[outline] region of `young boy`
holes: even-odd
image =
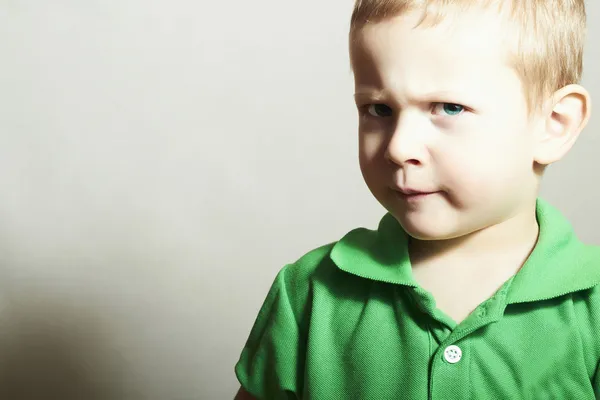
[[[315,249],[281,270],[270,289],[234,371],[242,386],[237,399],[592,399],[600,395],[600,251],[579,241],[562,215],[537,195],[544,168],[565,156],[590,117],[589,93],[577,83],[581,76],[585,23],[584,0],[461,1],[457,0],[357,0],[352,19],[349,43],[359,115],[359,159],[363,177],[373,196],[388,210],[376,230],[356,229],[334,243]]]

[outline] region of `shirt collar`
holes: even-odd
[[[536,246],[521,269],[513,278],[507,296],[507,303],[519,303],[549,299],[573,292],[590,288],[600,283],[600,247],[584,245],[576,236],[570,224],[559,211],[542,199],[537,199],[536,213],[540,231]],[[410,260],[408,254],[408,236],[396,219],[389,212],[382,217],[377,230],[358,228],[345,235],[332,249],[330,256],[339,269],[364,278],[413,287],[418,286],[412,274]]]

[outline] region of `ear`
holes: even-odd
[[[589,93],[580,85],[572,84],[564,87],[555,92],[553,96],[549,99],[547,109],[549,112],[545,116],[536,144],[534,155],[534,159],[537,163],[545,166],[553,163],[563,158],[572,147],[590,118],[591,110],[591,101]]]

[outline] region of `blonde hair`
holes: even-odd
[[[476,7],[489,8],[495,5],[510,29],[507,33],[510,61],[522,81],[525,95],[530,110],[538,110],[543,100],[560,88],[580,81],[583,67],[583,52],[586,29],[586,17],[584,0],[390,0],[356,0],[351,19],[350,38],[363,26],[370,23],[376,23],[412,11],[421,10],[423,15],[418,25],[425,24],[432,26],[436,25],[445,17],[458,15],[462,12]]]

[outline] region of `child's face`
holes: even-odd
[[[502,28],[499,18],[484,12],[470,12],[453,21],[430,27],[413,28],[418,19],[418,14],[409,14],[379,23],[368,25],[357,32],[351,48],[351,58],[355,74],[356,102],[360,113],[359,132],[360,166],[367,185],[379,202],[398,219],[409,234],[419,239],[447,239],[461,236],[500,222],[520,213],[536,199],[538,181],[533,165],[534,127],[540,123],[529,117],[521,81],[505,57]],[[427,193],[422,195],[408,195],[401,193],[415,191]]]

